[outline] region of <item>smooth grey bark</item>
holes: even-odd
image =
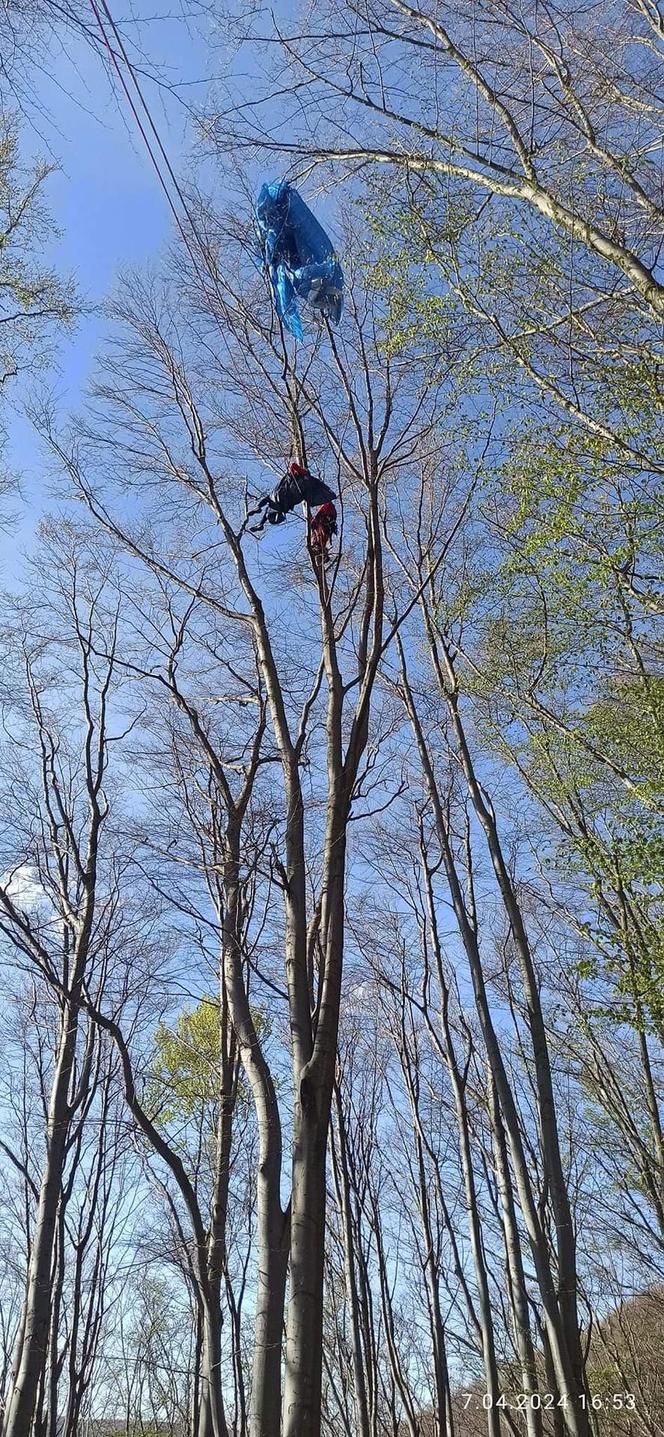
[[[47,1153],[40,1189],[28,1275],[25,1320],[20,1351],[5,1416],[3,1437],[29,1437],[35,1410],[38,1388],[47,1361],[51,1310],[51,1280],[55,1237],[71,1112],[69,1094],[74,1068],[78,1022],[80,1009],[75,999],[65,1009],[49,1104],[46,1135]]]
[[[334,1100],[337,1132],[331,1131],[331,1150],[336,1193],[342,1226],[346,1295],[350,1313],[355,1415],[357,1427],[357,1437],[371,1437],[371,1430],[362,1344],[357,1284],[355,1244],[352,1219],[345,1116],[339,1082],[334,1083]]]
[[[220,1066],[214,1180],[206,1253],[206,1285],[204,1291],[204,1318],[201,1375],[203,1391],[207,1396],[204,1406],[204,1417],[201,1427],[201,1437],[225,1437],[227,1429],[225,1416],[222,1377],[222,1335],[221,1290],[226,1267],[226,1233],[233,1135],[233,1122],[237,1093],[236,1039],[230,1023],[223,963],[219,977]]]
[[[569,1313],[559,1301],[559,1289],[550,1261],[546,1237],[532,1190],[518,1113],[493,1022],[474,918],[469,913],[451,844],[449,829],[424,734],[408,680],[403,650],[400,645],[401,661],[401,693],[410,719],[433,812],[453,907],[469,965],[479,1020],[508,1135],[518,1193],[526,1225],[545,1314],[558,1387],[567,1400],[564,1418],[571,1437],[587,1437],[589,1427],[587,1415],[578,1399],[585,1387],[577,1385],[575,1365],[571,1358],[568,1342]],[[576,1346],[580,1352],[580,1337],[577,1325]]]
[[[223,939],[226,983],[230,1013],[243,1065],[252,1091],[259,1132],[259,1156],[257,1178],[258,1237],[259,1243],[251,1407],[251,1437],[279,1437],[281,1422],[281,1357],[289,1242],[288,1213],[283,1211],[281,1201],[282,1151],[281,1121],[274,1082],[262,1049],[251,1011],[243,976],[238,917],[241,810],[236,809],[229,819],[226,830],[226,858],[224,875],[226,898]]]
[[[529,1314],[527,1289],[505,1134],[493,1076],[488,1069],[487,1083],[497,1189],[501,1213],[509,1296],[514,1328],[514,1337],[521,1368],[522,1390],[530,1396],[539,1390],[539,1379]],[[525,1409],[526,1428],[529,1437],[541,1437],[543,1427],[541,1410],[528,1402]]]
[[[58,1033],[46,1122],[46,1155],[30,1252],[22,1334],[3,1426],[4,1437],[28,1437],[34,1420],[39,1387],[45,1377],[52,1306],[51,1280],[58,1213],[72,1122],[90,1089],[93,1047],[90,1034],[77,1072],[77,1042],[88,966],[93,954],[101,835],[110,809],[103,788],[108,760],[107,712],[115,665],[116,624],[106,634],[106,656],[99,676],[92,661],[97,600],[80,610],[75,566],[65,564],[60,574],[67,586],[69,636],[79,663],[81,737],[76,749],[85,801],[79,813],[69,765],[57,766],[61,736],[44,711],[42,681],[35,670],[31,646],[24,640],[25,673],[41,782],[37,829],[41,828],[44,866],[51,877],[53,899],[62,936],[55,959],[29,915],[14,899],[9,885],[0,883],[0,920],[3,931],[31,961],[50,991],[58,1008]]]
[[[290,1266],[283,1423],[284,1437],[316,1437],[320,1430],[322,1366],[323,1295],[326,1188],[326,1154],[337,1041],[343,944],[346,829],[347,807],[330,802],[325,850],[326,855],[325,892],[321,922],[321,934],[325,965],[316,1036],[312,1058],[297,1074],[293,1125]]]
[[[201,1387],[201,1408],[200,1429],[201,1437],[226,1437],[227,1429],[225,1418],[221,1374],[221,1339],[222,1331],[219,1287],[212,1281],[205,1306],[203,1327],[200,1375]]]
[[[566,1350],[566,1362],[572,1377],[572,1388],[582,1432],[588,1424],[587,1413],[579,1404],[579,1397],[585,1390],[585,1365],[579,1328],[576,1236],[561,1153],[548,1042],[538,982],[529,941],[521,909],[501,844],[495,812],[486,798],[476,775],[459,708],[458,684],[449,648],[441,642],[444,670],[440,664],[439,649],[428,612],[426,618],[432,660],[441,691],[446,699],[458,745],[461,764],[475,812],[483,830],[505,911],[509,920],[519,961],[526,1004],[535,1073],[542,1156],[555,1224],[557,1269],[556,1296],[561,1318],[562,1335]]]
[[[471,1142],[471,1135],[466,1093],[468,1070],[471,1058],[470,1049],[463,1071],[458,1060],[449,1017],[449,987],[445,978],[441,945],[430,870],[426,858],[421,835],[421,854],[427,913],[441,1004],[441,1022],[443,1033],[443,1051],[453,1091],[468,1224],[478,1295],[478,1313],[485,1378],[491,1401],[486,1413],[489,1437],[501,1437],[500,1410],[496,1404],[501,1393],[496,1353],[492,1307],[484,1249]]]
[[[58,1402],[59,1380],[63,1364],[58,1352],[58,1340],[65,1272],[65,1228],[66,1200],[65,1195],[61,1195],[58,1216],[57,1231],[52,1290],[52,1303],[47,1374],[45,1389],[48,1394],[45,1416],[44,1429],[48,1437],[58,1437]],[[77,1294],[75,1285],[75,1299]]]
[[[201,1314],[201,1360],[200,1364],[201,1406],[199,1429],[205,1422],[213,1437],[229,1437],[225,1416],[220,1366],[221,1315],[219,1297],[215,1290],[215,1271],[210,1269],[211,1253],[215,1262],[219,1262],[219,1252],[223,1245],[223,1230],[206,1231],[194,1186],[178,1153],[172,1149],[149,1117],[138,1098],[130,1054],[120,1026],[87,999],[86,1006],[94,1021],[112,1037],[119,1055],[126,1103],[138,1127],[173,1176],[186,1207],[194,1238],[192,1273]],[[216,1220],[224,1224],[223,1203],[227,1197],[228,1173],[219,1176],[220,1209]],[[233,1103],[228,1101],[221,1125],[227,1136],[232,1117]]]
[[[201,1387],[200,1379],[202,1346],[202,1315],[200,1302],[196,1302],[196,1310],[194,1340],[194,1354],[190,1402],[190,1413],[189,1418],[190,1432],[189,1437],[200,1437],[201,1415],[201,1401],[200,1397]]]
[[[216,498],[214,479],[206,468],[215,511],[234,557],[239,580],[250,607],[254,634],[282,768],[286,804],[284,890],[286,926],[286,971],[289,999],[294,1093],[290,1220],[290,1280],[287,1309],[285,1374],[282,1413],[282,1437],[319,1437],[321,1415],[323,1300],[327,1143],[336,1057],[345,920],[344,901],[347,826],[352,791],[367,738],[370,699],[382,651],[383,629],[382,555],[377,491],[378,447],[367,458],[366,480],[370,496],[369,540],[358,671],[359,690],[345,754],[342,739],[342,717],[345,693],[338,661],[331,602],[324,572],[318,571],[324,661],[328,687],[326,727],[328,790],[320,929],[321,979],[313,1022],[307,942],[304,807],[300,778],[301,742],[293,742],[262,603],[250,579],[240,544]],[[381,440],[387,431],[387,413]]]
[[[321,979],[315,1014],[315,1034],[309,1060],[294,1065],[295,1088],[291,1212],[291,1276],[288,1310],[283,1422],[283,1437],[319,1437],[321,1416],[323,1301],[327,1142],[336,1064],[345,926],[345,891],[347,835],[352,794],[367,741],[371,698],[384,643],[384,598],[381,529],[378,496],[380,451],[390,423],[391,397],[387,392],[382,430],[374,442],[372,397],[370,401],[369,434],[365,437],[346,372],[330,334],[330,343],[348,402],[360,452],[363,457],[364,479],[368,496],[366,575],[357,649],[357,697],[344,752],[342,724],[347,686],[342,679],[330,596],[324,570],[318,569],[323,656],[328,690],[326,721],[327,763],[327,803],[320,926]],[[371,380],[366,369],[367,389],[371,396]],[[300,966],[300,980],[307,976]]]
[[[94,914],[99,834],[105,811],[97,803],[98,790],[92,796],[92,822],[88,845],[85,886],[86,908],[75,939],[71,987],[59,995],[60,1017],[60,1035],[49,1102],[46,1133],[46,1157],[41,1183],[30,1258],[22,1339],[3,1428],[3,1437],[28,1437],[34,1419],[39,1388],[44,1376],[49,1352],[49,1340],[52,1306],[52,1274],[58,1218],[71,1124],[89,1083],[90,1065],[86,1059],[76,1084],[76,1056],[84,977],[89,955]],[[3,900],[4,909],[12,906],[5,893]]]
[[[185,712],[196,739],[209,764],[225,816],[216,837],[221,851],[223,898],[221,937],[222,962],[220,980],[222,1010],[227,1006],[233,1037],[252,1092],[259,1134],[259,1155],[257,1180],[258,1236],[259,1243],[251,1403],[251,1437],[279,1437],[281,1424],[281,1380],[283,1327],[289,1244],[289,1220],[281,1205],[282,1151],[281,1122],[275,1086],[255,1024],[245,984],[242,935],[240,878],[243,824],[256,780],[266,725],[264,705],[260,705],[260,713],[240,791],[234,796],[224,767],[197,712],[179,688],[174,661],[169,664],[169,687],[180,708]],[[222,1206],[214,1222],[221,1236],[225,1230],[229,1167],[218,1152],[215,1211],[221,1203],[221,1174],[227,1172]],[[301,808],[297,796],[299,781],[296,764],[292,770],[294,791],[291,795],[295,817],[296,842]],[[287,944],[294,944],[302,921],[294,914],[287,932]],[[210,1371],[204,1341],[202,1371],[204,1383],[209,1387]],[[267,633],[263,634],[263,645],[267,659],[271,658]],[[287,850],[292,864],[293,837],[287,833]],[[201,1425],[200,1437],[207,1437],[206,1418]],[[220,1281],[221,1266],[215,1276]],[[230,1129],[227,1144],[230,1153]]]

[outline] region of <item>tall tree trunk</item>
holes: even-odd
[[[201,1398],[200,1437],[229,1437],[225,1416],[221,1375],[221,1337],[222,1331],[220,1289],[212,1283],[206,1302],[203,1324],[203,1337],[201,1361]]]
[[[201,1391],[201,1361],[203,1337],[203,1322],[200,1302],[197,1300],[194,1340],[194,1355],[191,1385],[189,1424],[190,1432],[190,1437],[200,1437],[202,1408]]]
[[[561,1318],[561,1333],[566,1349],[565,1356],[582,1432],[588,1425],[585,1410],[579,1406],[579,1397],[585,1390],[585,1366],[580,1335],[577,1298],[576,1236],[561,1154],[548,1044],[539,986],[522,912],[501,844],[495,812],[487,800],[476,775],[459,707],[459,692],[453,660],[446,644],[442,642],[442,667],[435,633],[427,610],[426,621],[434,669],[448,706],[458,745],[461,764],[474,810],[483,829],[505,912],[509,920],[520,966],[526,1003],[534,1064],[542,1156],[550,1195],[556,1233],[557,1281],[557,1301]]]
[[[288,1307],[283,1426],[284,1437],[319,1437],[321,1419],[323,1297],[325,1208],[325,1166],[327,1126],[323,1093],[316,1092],[306,1074],[301,1079],[294,1117],[294,1145],[292,1166],[291,1235],[290,1257],[291,1269]]]
[[[206,1280],[203,1293],[204,1312],[201,1375],[203,1399],[200,1437],[228,1437],[222,1381],[222,1327],[221,1296],[222,1282],[226,1267],[226,1233],[234,1116],[237,1087],[237,1050],[235,1036],[229,1024],[229,1008],[226,987],[225,967],[222,961],[219,977],[219,1044],[220,1048],[219,1107],[217,1120],[214,1182],[206,1256]]]
[[[297,1072],[293,1126],[290,1271],[283,1423],[283,1437],[319,1437],[321,1420],[322,1352],[327,1140],[336,1060],[344,931],[344,891],[348,803],[345,785],[336,770],[331,776],[325,848],[325,884],[321,918],[321,944],[324,962],[312,1059]],[[334,710],[328,722],[336,727],[337,716]]]
[[[477,1286],[480,1334],[487,1392],[491,1400],[487,1409],[487,1424],[489,1437],[500,1437],[501,1428],[500,1413],[497,1403],[500,1396],[500,1384],[495,1344],[493,1317],[474,1168],[469,1114],[466,1095],[468,1070],[473,1050],[469,1042],[466,1064],[462,1070],[456,1051],[449,1015],[449,987],[446,981],[431,874],[421,836],[422,867],[428,917],[441,1005],[440,1016],[443,1033],[445,1058],[453,1092],[459,1142],[459,1151],[466,1203],[469,1233]],[[410,1061],[406,1049],[401,1061],[409,1065],[408,1080],[417,1128],[418,1149],[422,1148],[423,1134],[415,1093],[416,1076],[410,1072]]]
[[[48,1410],[45,1430],[48,1437],[57,1437],[59,1429],[58,1416],[59,1379],[62,1365],[58,1353],[58,1340],[65,1272],[66,1198],[63,1194],[59,1205],[53,1280],[48,1365]],[[75,1347],[75,1329],[70,1336],[70,1345]],[[76,1328],[76,1321],[71,1325]]]
[[[366,585],[358,653],[358,696],[344,758],[342,727],[345,687],[340,670],[330,594],[324,573],[318,572],[324,662],[328,687],[326,726],[327,760],[327,805],[320,926],[321,974],[312,1022],[305,933],[303,945],[288,952],[296,961],[296,975],[291,987],[291,1026],[293,1034],[294,1095],[290,1270],[283,1422],[283,1437],[320,1437],[321,1415],[323,1307],[327,1143],[337,1051],[345,925],[345,884],[348,823],[353,789],[367,741],[371,695],[382,651],[383,592],[380,518],[378,504],[378,451],[371,448],[365,462],[370,505]],[[308,1045],[300,1043],[300,1012],[306,996]],[[300,881],[304,871],[304,847],[293,847],[292,857],[299,859],[295,873]],[[298,782],[298,802],[303,802]]]
[[[417,1120],[415,1130],[418,1177],[418,1202],[425,1246],[424,1268],[432,1347],[434,1374],[434,1417],[436,1437],[452,1437],[453,1428],[451,1416],[449,1377],[445,1331],[440,1299],[439,1267],[437,1259],[435,1234],[431,1217],[428,1176],[426,1170],[425,1151]]]
[[[535,1202],[516,1104],[493,1021],[480,950],[474,911],[468,909],[450,839],[449,828],[437,784],[430,755],[408,681],[402,648],[402,693],[410,717],[431,802],[455,915],[468,960],[482,1033],[504,1118],[511,1151],[519,1199],[522,1207],[546,1318],[559,1389],[566,1396],[565,1422],[571,1437],[586,1437],[589,1430],[588,1416],[578,1397],[585,1387],[578,1385],[575,1365],[570,1354],[568,1326],[569,1312],[560,1308],[559,1290],[551,1263],[547,1240]],[[576,1345],[580,1354],[580,1334],[576,1327]]]
[[[282,1141],[280,1117],[275,1087],[254,1022],[244,981],[239,933],[239,885],[241,813],[230,814],[226,830],[225,890],[226,898],[223,931],[224,971],[229,1011],[243,1066],[252,1090],[259,1132],[259,1158],[257,1179],[258,1239],[259,1246],[251,1405],[251,1437],[279,1437],[281,1426],[281,1365],[289,1232],[288,1218],[281,1206]]]
[[[350,1313],[355,1412],[357,1430],[356,1437],[371,1437],[367,1391],[361,1337],[356,1275],[356,1266],[350,1197],[346,1128],[341,1093],[338,1083],[334,1084],[335,1109],[337,1118],[338,1143],[334,1143],[334,1132],[332,1136],[332,1152],[336,1191],[342,1223],[346,1296]]]
[[[529,1317],[526,1281],[504,1130],[495,1085],[490,1069],[487,1070],[487,1082],[498,1195],[501,1211],[508,1289],[513,1319],[515,1342],[521,1368],[522,1390],[530,1396],[539,1390],[538,1373]],[[542,1437],[542,1411],[528,1402],[525,1408],[526,1429],[529,1437]]]
[[[282,1213],[278,1191],[274,1189],[268,1154],[267,1172],[259,1175],[258,1192],[259,1267],[256,1306],[254,1352],[252,1372],[251,1437],[279,1437],[281,1426],[281,1365],[288,1255],[288,1218]]]
[[[69,1094],[76,1047],[79,1011],[77,1003],[71,1000],[66,1005],[48,1112],[46,1161],[42,1178],[28,1274],[24,1329],[3,1428],[3,1437],[29,1437],[34,1415],[40,1381],[44,1372],[48,1351],[52,1295],[51,1286],[53,1255],[70,1117]]]

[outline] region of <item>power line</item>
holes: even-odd
[[[120,52],[144,111],[169,175],[203,257],[205,250],[198,234],[195,222],[156,126],[131,61],[128,55],[120,32],[110,11],[107,0],[100,0],[101,6],[115,37]],[[90,1],[95,9],[94,0]],[[165,184],[160,174],[160,181]]]
[[[212,268],[207,248],[200,236],[197,225],[167,153],[118,28],[106,0],[90,0],[90,4],[103,40],[128,102],[160,184],[184,242],[203,292],[210,303],[210,309],[230,358],[233,357],[227,334],[214,305],[207,280],[163,173],[159,161],[138,110],[100,12],[100,6],[115,40],[119,53],[135,91],[161,156],[200,255],[200,259],[212,282],[214,289],[218,291],[218,279]],[[284,348],[283,380],[287,382],[290,367],[287,347],[281,331]],[[301,447],[304,455],[304,440],[300,433]]]
[[[106,47],[125,94],[162,188],[200,280],[205,285],[196,256],[191,246],[188,236],[161,170],[156,156],[126,81],[115,51],[111,43],[95,0],[90,0],[90,4]],[[100,1],[108,17],[114,33],[119,40],[123,57],[129,73],[166,161],[170,174],[174,176],[146,104],[116,27],[104,0]],[[195,233],[188,207],[184,204],[185,211]],[[176,188],[182,201],[181,191],[175,179]],[[200,246],[197,234],[196,239]]]
[[[169,158],[119,30],[106,0],[98,0],[117,45],[118,50],[133,86],[187,221],[199,253],[196,253],[161,168],[159,160],[128,86],[96,1],[89,0],[104,42],[159,181],[184,242],[203,293],[208,299],[210,310],[222,338],[229,357],[233,357],[227,334],[215,307],[212,294],[201,263],[209,276],[214,290],[218,292],[218,281],[211,265],[207,248],[202,240],[195,220]]]

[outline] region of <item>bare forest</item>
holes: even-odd
[[[664,1428],[664,629],[663,625],[664,11],[659,0],[331,0],[266,8],[239,0],[194,0],[164,17],[139,4],[114,14],[102,0],[2,0],[0,19],[0,983],[0,1423],[4,1437],[659,1437]],[[86,74],[85,106],[104,94],[149,192],[168,197],[167,241],[112,274],[99,301],[67,241],[80,216],[59,151],[65,137],[37,96],[56,52]],[[303,303],[299,339],[283,320],[257,240],[254,206],[262,181],[288,180],[332,234],[345,285],[339,322]],[[319,543],[306,503],[257,532],[254,515],[290,464],[334,493],[337,537]],[[187,90],[159,49],[171,23],[208,79]],[[95,344],[73,401],[61,376],[91,325]],[[189,160],[170,157],[169,105],[185,118]],[[28,460],[17,464],[15,433],[29,434]]]

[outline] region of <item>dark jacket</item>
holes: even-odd
[[[283,522],[287,515],[295,509],[299,503],[305,502],[311,507],[316,507],[334,499],[333,491],[319,478],[306,472],[302,474],[286,474],[279,482],[271,494],[263,497],[259,502],[259,509],[267,509],[258,528],[262,528],[265,523],[276,524]]]

